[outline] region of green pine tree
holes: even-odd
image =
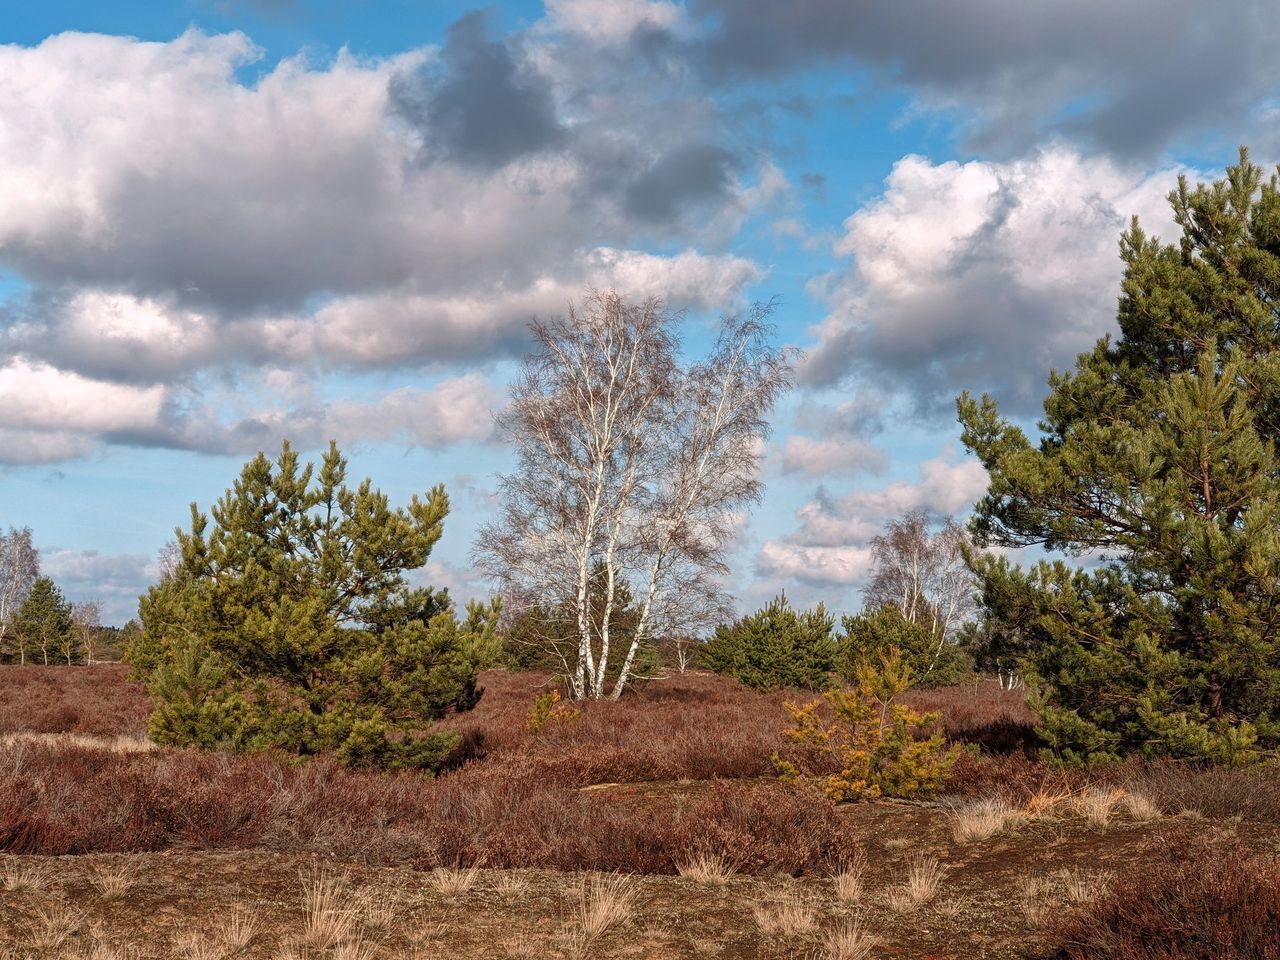
[[[832,672],[836,665],[837,643],[833,635],[834,619],[821,604],[814,610],[798,611],[791,607],[785,594],[770,602],[767,606],[730,624],[719,626],[700,652],[700,662],[713,671],[733,676],[748,686],[765,689],[778,688],[824,689],[830,685]]]
[[[53,580],[45,575],[35,580],[29,593],[15,615],[14,626],[17,635],[21,662],[38,661],[46,665],[59,662],[60,654],[70,645],[74,654],[73,609]]]
[[[457,735],[431,732],[431,724],[450,710],[467,710],[477,701],[477,663],[493,654],[497,607],[472,606],[460,624],[444,591],[408,587],[405,573],[423,566],[442,532],[448,502],[442,486],[394,511],[367,479],[354,489],[345,484],[346,462],[332,444],[317,471],[286,444],[275,464],[259,453],[212,510],[212,525],[193,503],[191,531],[177,531],[181,558],[176,569],[140,599],[142,631],[128,649],[128,658],[147,679],[156,705],[149,729],[157,742],[240,749],[279,748],[301,755],[330,752],[349,765],[435,769],[457,742]]]
[[[1184,179],[1169,197],[1183,237],[1172,246],[1146,236],[1135,220],[1120,242],[1125,269],[1117,340],[1103,339],[1067,373],[1052,373],[1039,444],[999,416],[994,402],[963,395],[958,403],[964,441],[990,471],[990,489],[975,511],[974,532],[980,545],[1037,546],[1091,560],[1087,566],[1045,561],[1025,570],[990,555],[973,561],[982,584],[988,644],[1000,657],[1017,656],[1034,687],[1043,736],[1056,756],[1077,763],[1135,753],[1241,762],[1280,746],[1280,471],[1275,452],[1280,423],[1280,180],[1264,177],[1243,151],[1224,181],[1191,189]]]

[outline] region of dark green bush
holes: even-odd
[[[783,594],[760,610],[727,625],[720,625],[701,651],[700,664],[716,672],[732,676],[749,686],[757,688],[782,688],[823,689],[829,686],[837,658],[838,646],[833,634],[834,619],[821,604],[815,610],[795,611]]]

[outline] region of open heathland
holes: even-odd
[[[1141,957],[1132,922],[1147,923],[1154,938],[1178,917],[1203,918],[1202,937],[1220,936],[1222,909],[1239,910],[1241,923],[1276,927],[1280,777],[1263,765],[1232,769],[1130,761],[1078,771],[1047,766],[1037,757],[1032,719],[1022,695],[987,681],[908,694],[917,708],[940,712],[947,737],[966,747],[941,796],[930,802],[833,803],[806,785],[779,783],[771,756],[797,749],[786,737],[788,694],[754,691],[723,677],[693,672],[639,685],[616,703],[589,703],[560,711],[530,730],[531,707],[553,684],[548,674],[485,671],[479,706],[445,720],[463,740],[439,778],[349,770],[327,761],[151,748],[144,739],[147,694],[115,664],[83,668],[0,668],[0,941],[11,957],[602,957],[1117,957]],[[1272,939],[1245,936],[1215,957],[1273,957]],[[1240,887],[1202,879],[1247,875],[1253,894],[1225,903]],[[1201,956],[1193,938],[1151,957]]]

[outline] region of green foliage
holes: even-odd
[[[823,689],[828,686],[837,660],[837,643],[833,636],[834,619],[821,604],[815,610],[797,611],[790,606],[784,594],[756,612],[727,625],[720,625],[701,651],[700,663],[713,671],[732,676],[749,686],[757,688],[780,688]]]
[[[553,690],[547,693],[536,696],[528,714],[524,729],[529,732],[539,732],[550,724],[565,723],[578,718],[581,713],[581,709],[571,707],[561,702],[559,691]]]
[[[42,575],[34,581],[30,591],[14,617],[14,626],[21,660],[46,664],[62,662],[74,662],[83,658],[83,648],[73,627],[73,608],[51,578]]]
[[[395,511],[367,479],[354,489],[345,484],[346,463],[332,444],[317,472],[311,463],[303,467],[287,442],[274,464],[260,453],[212,509],[213,524],[193,504],[191,530],[177,532],[181,558],[174,570],[140,599],[142,630],[128,645],[127,655],[137,671],[146,676],[157,707],[149,728],[157,742],[249,750],[273,747],[301,755],[330,752],[349,765],[432,770],[457,742],[457,735],[430,732],[430,725],[450,710],[467,710],[477,701],[476,668],[495,657],[497,606],[469,605],[465,622],[459,623],[444,591],[408,587],[404,573],[423,566],[440,535],[449,504],[441,486]]]
[[[788,738],[808,749],[808,767],[836,765],[840,772],[822,775],[803,772],[798,765],[775,755],[774,761],[784,780],[807,779],[816,782],[828,796],[837,801],[885,797],[912,798],[933,796],[945,785],[947,772],[958,757],[958,749],[946,747],[936,713],[921,713],[894,700],[911,685],[911,671],[900,651],[891,648],[879,654],[876,661],[862,660],[855,669],[855,685],[849,689],[830,691],[807,705],[786,704],[794,725],[787,733]]]
[[[963,648],[938,636],[928,625],[909,621],[897,606],[887,606],[872,610],[867,610],[855,616],[845,615],[842,620],[836,671],[845,682],[854,682],[859,665],[896,649],[900,651],[911,672],[914,684],[920,686],[939,686],[957,683],[971,672],[971,663]]]
[[[980,544],[1033,545],[1100,559],[1091,570],[1047,560],[1025,570],[993,556],[976,559],[993,658],[1017,658],[1027,679],[1036,686],[1041,733],[1056,756],[1073,763],[1137,753],[1241,762],[1280,747],[1280,469],[1275,454],[1280,418],[1280,191],[1243,153],[1224,181],[1191,190],[1183,180],[1170,198],[1183,238],[1172,246],[1146,236],[1135,221],[1120,243],[1126,268],[1119,314],[1121,337],[1080,356],[1073,371],[1051,375],[1040,442],[1034,446],[1021,429],[1001,419],[991,398],[959,398],[964,444],[981,459],[992,479],[972,525]]]

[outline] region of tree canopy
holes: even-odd
[[[1038,443],[1000,415],[993,400],[963,395],[957,402],[964,443],[987,466],[991,486],[976,510],[973,530],[979,545],[1040,546],[1084,562],[1043,561],[1025,570],[997,557],[975,558],[989,624],[1004,650],[1016,652],[1037,688],[1042,734],[1058,757],[1081,762],[1133,752],[1240,761],[1280,746],[1280,470],[1275,451],[1280,421],[1280,182],[1252,164],[1244,151],[1222,181],[1193,188],[1182,178],[1169,198],[1182,237],[1171,245],[1147,235],[1135,219],[1119,243],[1125,268],[1116,339],[1104,338],[1069,371],[1051,374]]]
[[[409,586],[405,574],[423,566],[442,533],[449,500],[440,485],[398,510],[366,479],[353,489],[345,484],[347,463],[332,443],[318,468],[302,464],[287,442],[275,463],[261,454],[246,464],[239,478],[211,510],[212,522],[192,504],[190,531],[177,530],[178,557],[171,571],[141,599],[142,633],[129,648],[129,659],[147,676],[157,705],[150,727],[157,742],[253,749],[273,746],[303,755],[329,750],[349,764],[430,769],[438,765],[456,741],[456,735],[430,732],[429,726],[450,710],[466,710],[477,702],[476,667],[492,644],[496,609],[474,605],[460,624],[444,590]]]

